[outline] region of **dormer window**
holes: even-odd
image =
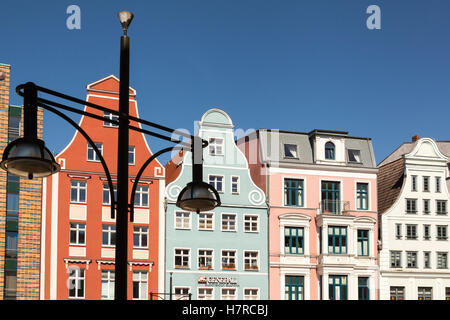
[[[293,158],[298,159],[297,146],[298,145],[292,144],[284,144],[284,157],[287,158]]]
[[[223,144],[224,140],[220,138],[210,138],[209,141],[209,154],[212,155],[223,155]]]
[[[331,142],[327,142],[325,145],[325,159],[330,160],[335,160],[335,145]]]
[[[360,163],[361,161],[361,159],[360,150],[349,149],[348,152],[348,162],[353,162]]]

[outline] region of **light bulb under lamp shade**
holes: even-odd
[[[56,163],[55,159],[49,150],[45,147],[45,143],[41,140],[37,139],[29,140],[20,137],[12,142],[5,148],[0,166],[3,169],[12,174],[30,179],[45,177],[60,171],[60,165]]]

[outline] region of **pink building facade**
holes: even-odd
[[[250,164],[252,177],[261,189],[265,191],[269,207],[269,283],[270,299],[281,300],[378,300],[378,253],[377,242],[378,236],[377,213],[377,171],[371,142],[369,138],[350,137],[347,132],[316,130],[306,133],[261,129],[239,140],[238,145],[246,155]]]

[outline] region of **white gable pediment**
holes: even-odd
[[[425,159],[434,160],[441,160],[448,161],[448,158],[441,153],[436,143],[433,139],[429,138],[421,138],[417,143],[413,150],[410,153],[405,155],[405,159],[418,159],[427,160]]]

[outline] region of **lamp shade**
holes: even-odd
[[[121,11],[118,13],[118,17],[124,31],[126,31],[128,28],[134,16],[133,13],[132,13],[128,11]]]
[[[3,169],[12,174],[31,179],[45,177],[57,172],[60,171],[60,165],[56,163],[54,158],[50,151],[45,147],[45,143],[41,140],[37,139],[30,139],[20,138],[13,141],[5,148],[0,166]]]
[[[210,185],[202,181],[195,181],[187,184],[186,186],[180,193],[177,200],[176,205],[184,210],[189,211],[199,212],[208,211],[213,209],[221,204],[219,195],[217,191]]]

